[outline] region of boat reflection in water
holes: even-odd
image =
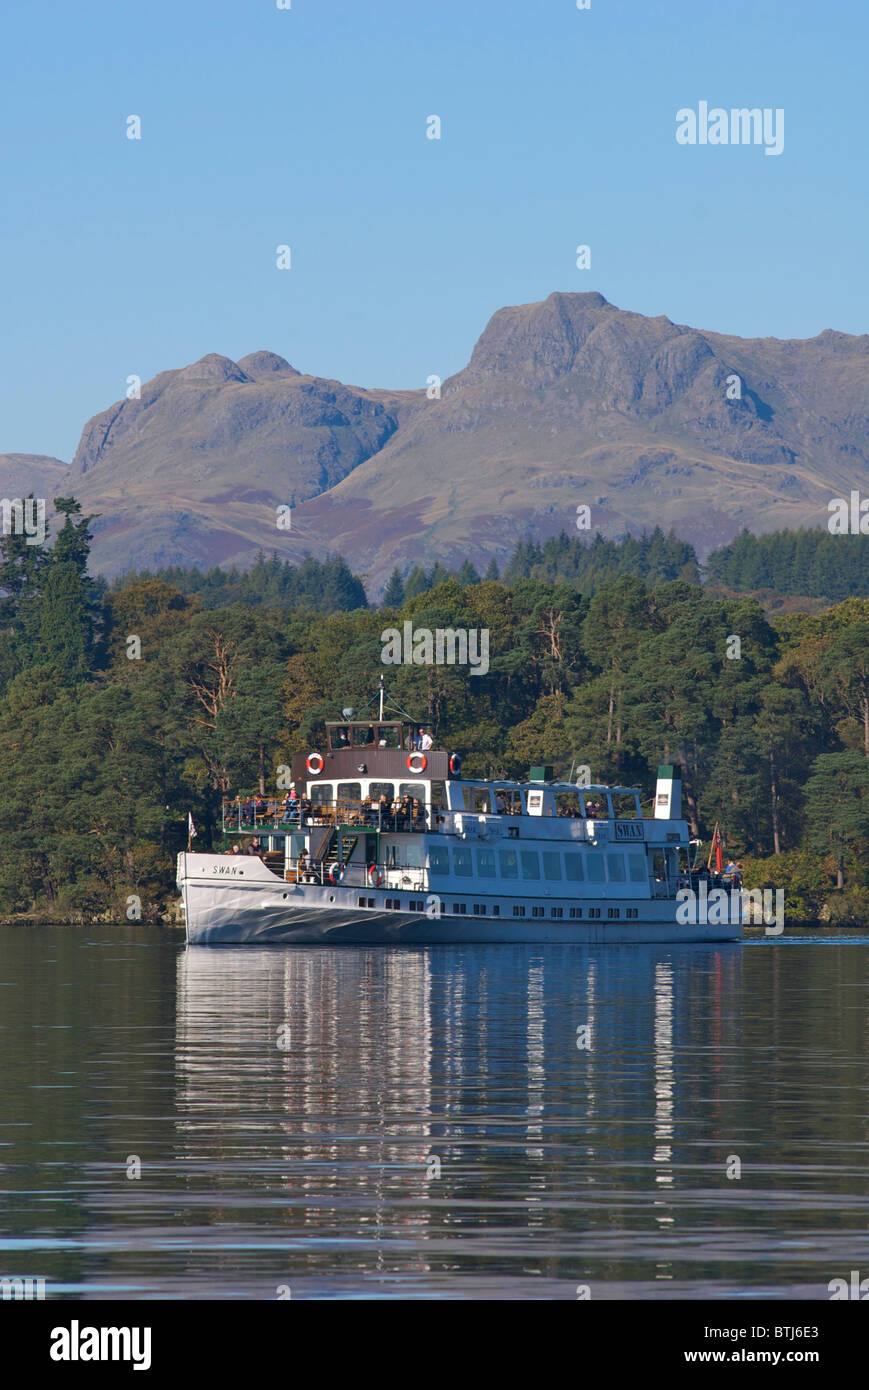
[[[747,1093],[739,1017],[743,964],[739,946],[581,947],[263,948],[190,948],[179,957],[177,1028],[178,1136],[185,1168],[206,1193],[218,1186],[221,1204],[202,1240],[242,1296],[397,1295],[451,1297],[576,1297],[577,1286],[588,1285],[593,1297],[654,1297],[725,1293],[750,1271],[751,1255],[740,1269],[738,1234],[730,1233],[727,1257],[718,1247],[722,1202],[733,1196],[724,1163],[739,1137],[733,1098]]]

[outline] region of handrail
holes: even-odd
[[[222,801],[222,824],[224,832],[237,830],[241,832],[283,828],[336,825],[374,830],[424,831],[430,827],[433,807],[414,798],[419,809],[416,814],[401,811],[385,810],[377,803],[336,798],[328,802],[308,802],[303,813],[300,801],[290,805],[285,820],[282,800],[275,798],[264,799],[263,810],[257,811],[252,800],[236,798]],[[436,807],[433,814],[442,814]]]
[[[286,881],[329,887],[331,884],[375,890],[414,892],[428,892],[430,887],[429,870],[424,866],[400,866],[377,863],[368,864],[361,862],[342,863],[334,858],[320,862],[306,862],[302,877],[298,878],[298,861],[292,861],[283,873]],[[332,878],[329,871],[337,864],[341,867],[340,877]],[[379,875],[380,882],[375,881]]]

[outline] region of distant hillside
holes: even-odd
[[[140,400],[119,401],[87,423],[65,487],[101,518],[95,523],[94,566],[111,577],[130,567],[250,565],[260,549],[290,561],[341,554],[376,599],[396,565],[405,576],[411,566],[506,563],[518,542],[540,543],[576,527],[578,505],[590,507],[590,530],[611,537],[671,526],[703,557],[747,528],[756,533],[824,524],[829,498],[856,488],[869,495],[869,340],[827,330],[811,340],[741,339],[620,310],[597,294],[555,294],[540,303],[501,309],[492,317],[464,369],[443,383],[440,399],[429,400],[425,391],[387,392],[302,375],[275,353],[255,352],[237,362],[212,353],[191,366],[162,373],[143,386]],[[276,507],[293,506],[291,530],[277,530]],[[33,477],[44,477],[55,460],[34,459]]]
[[[60,460],[47,456],[12,453],[0,455],[0,497],[21,498],[32,492],[35,497],[52,498],[66,487],[70,474],[69,466]]]

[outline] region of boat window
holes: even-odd
[[[449,854],[447,848],[443,847],[431,846],[429,850],[429,869],[432,874],[449,874]]]
[[[436,781],[431,783],[430,793],[432,806],[442,809],[446,806],[446,790],[445,783],[441,781]]]
[[[494,850],[486,848],[478,848],[476,852],[477,873],[481,877],[495,878],[496,874],[495,854]]]
[[[382,747],[395,749],[401,747],[400,730],[400,726],[396,725],[387,725],[378,725],[376,730],[378,747]]]
[[[633,793],[612,792],[611,796],[614,818],[619,819],[637,819],[636,799]]]
[[[611,882],[624,882],[626,877],[625,870],[624,855],[620,852],[609,852],[607,855],[607,861],[608,877]]]
[[[350,747],[350,732],[348,726],[337,726],[329,729],[329,740],[331,749],[336,750]]]
[[[310,799],[314,805],[322,806],[331,804],[333,797],[333,788],[331,783],[319,783],[313,785],[309,790]]]
[[[542,854],[544,877],[548,880],[555,881],[561,879],[561,856],[559,852],[555,851],[544,851]]]
[[[353,744],[357,747],[364,747],[374,745],[375,741],[375,731],[373,725],[352,725]]]
[[[488,788],[469,786],[463,786],[463,791],[465,810],[481,814],[492,812],[491,794]]]
[[[422,868],[424,859],[422,846],[417,843],[408,843],[405,847],[405,863],[406,867],[417,868]]]
[[[522,871],[522,877],[527,880],[540,878],[540,867],[537,851],[521,851]]]
[[[425,784],[420,782],[412,783],[405,782],[399,785],[399,796],[409,795],[411,797],[425,803]]]
[[[343,782],[337,784],[337,798],[341,801],[355,801],[357,802],[361,800],[361,783],[357,782]]]
[[[391,782],[375,782],[371,781],[368,794],[373,803],[380,800],[381,795],[385,795],[390,804],[394,797],[394,784]]]
[[[654,877],[657,882],[666,882],[668,875],[675,876],[676,868],[676,851],[655,851],[653,855],[653,869]]]
[[[568,881],[577,882],[582,882],[584,877],[583,870],[582,855],[578,852],[566,852],[564,856],[565,864],[565,873]]]
[[[642,855],[633,853],[628,854],[629,875],[632,882],[642,883],[647,881],[647,873],[645,860]]]
[[[591,851],[587,853],[586,860],[587,877],[590,882],[597,883],[603,883],[605,880],[604,865],[604,855],[600,852]]]
[[[582,814],[579,793],[572,791],[555,791],[555,800],[558,817],[582,818]]]
[[[472,876],[473,872],[472,866],[471,851],[469,847],[460,847],[453,850],[453,863],[454,873],[458,876]]]
[[[518,878],[518,856],[516,851],[504,849],[498,851],[499,857],[499,861],[500,877],[507,879],[514,879]]]

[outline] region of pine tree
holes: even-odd
[[[405,596],[405,587],[397,566],[392,573],[384,591],[382,603],[384,607],[400,608],[404,602]]]
[[[459,583],[464,587],[475,585],[480,583],[480,577],[472,562],[466,560],[463,564],[458,574]]]
[[[431,586],[429,579],[424,570],[419,565],[414,565],[405,582],[405,600],[412,599],[429,590]]]

